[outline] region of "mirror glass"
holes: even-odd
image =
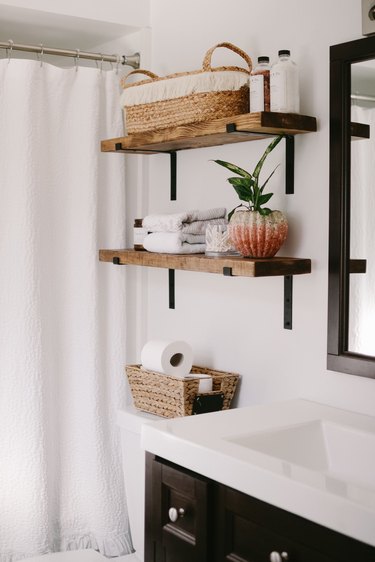
[[[330,194],[329,217],[329,261],[327,369],[375,379],[375,35],[330,47]]]
[[[350,143],[350,161],[351,165],[350,182],[350,259],[349,278],[348,351],[369,356],[375,356],[375,60],[368,60],[351,64],[351,122],[357,127],[362,127],[362,133],[358,137],[354,134]]]

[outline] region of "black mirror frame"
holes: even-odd
[[[375,58],[375,36],[372,36],[342,44],[331,46],[330,51],[330,181],[329,218],[329,265],[328,300],[328,342],[327,369],[375,379],[375,357],[348,352],[349,283],[350,247],[350,185],[351,99],[351,64]],[[369,134],[375,134],[373,130]]]

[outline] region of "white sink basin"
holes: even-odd
[[[324,420],[315,420],[310,422],[279,428],[272,431],[264,431],[244,434],[227,438],[227,440],[247,448],[311,470],[320,472],[343,481],[355,483],[361,486],[375,488],[375,434],[368,432],[362,431],[346,426]]]
[[[369,544],[375,547],[375,416],[367,416],[304,400],[292,400],[281,402],[156,422],[142,426],[142,441],[145,449],[168,460],[254,497]]]

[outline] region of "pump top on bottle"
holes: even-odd
[[[272,66],[270,74],[271,110],[271,111],[289,113],[299,113],[300,109],[298,66],[290,59],[290,50],[279,50],[278,55],[278,60]]]

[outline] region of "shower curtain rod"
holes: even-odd
[[[352,94],[351,95],[351,99],[353,100],[362,101],[375,102],[375,96],[371,95]]]
[[[47,47],[42,44],[36,45],[17,44],[10,40],[6,42],[0,42],[0,48],[8,50],[9,57],[13,49],[14,50],[37,53],[41,55],[53,55],[69,57],[80,59],[87,59],[91,60],[125,65],[130,66],[135,69],[138,69],[140,64],[140,53],[135,53],[131,55],[105,55],[105,54],[80,51],[79,49],[69,50]]]

